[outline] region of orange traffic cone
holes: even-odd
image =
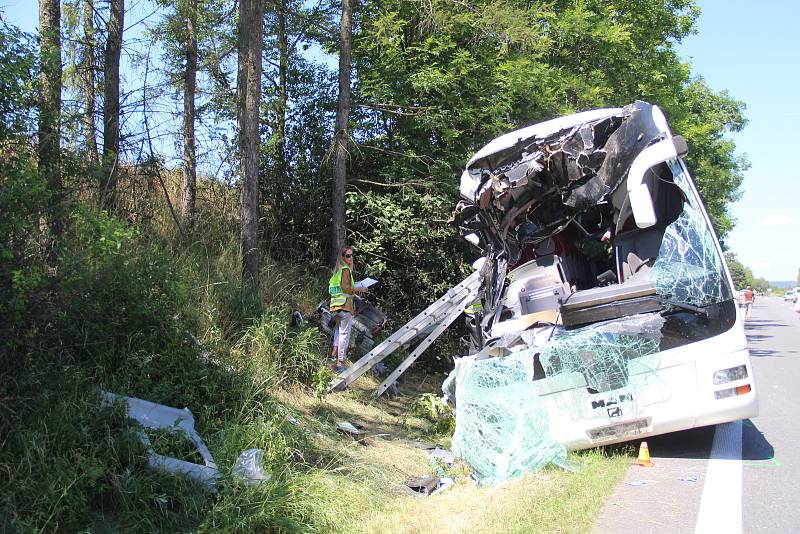
[[[651,460],[648,447],[647,442],[643,441],[640,446],[638,457],[635,465],[646,467],[651,467],[654,465]]]

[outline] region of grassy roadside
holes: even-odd
[[[434,384],[405,384],[407,396],[377,401],[368,398],[378,381],[364,376],[352,390],[319,399],[303,391],[282,392],[279,398],[315,438],[317,445],[329,455],[330,464],[297,475],[304,489],[302,495],[319,531],[344,532],[384,532],[388,530],[401,533],[434,532],[589,532],[593,521],[611,490],[630,464],[630,457],[624,453],[593,450],[570,454],[570,461],[580,467],[574,474],[555,467],[492,487],[482,487],[469,480],[469,467],[458,463],[447,472],[456,478],[456,484],[439,495],[420,497],[403,490],[405,478],[435,472],[438,466],[418,445],[419,440],[449,446],[449,437],[431,435],[432,422],[408,414],[415,394],[435,390]],[[336,421],[345,420],[362,425],[368,437],[361,442],[333,432]]]
[[[223,233],[202,243],[166,248],[165,241],[102,213],[77,209],[72,216],[59,271],[45,276],[21,275],[0,330],[0,532],[386,532],[484,532],[586,532],[604,497],[627,465],[626,457],[590,452],[572,455],[571,460],[583,467],[575,474],[552,469],[493,488],[479,487],[468,481],[468,468],[458,465],[449,472],[458,482],[446,492],[425,499],[403,492],[403,480],[439,469],[415,443],[422,440],[449,447],[447,424],[417,416],[412,408],[422,395],[438,394],[443,375],[404,376],[403,397],[374,401],[369,394],[379,385],[369,374],[345,392],[319,396],[331,377],[320,361],[328,353],[327,341],[315,330],[290,327],[290,310],[311,311],[324,289],[316,273],[266,257],[261,265],[262,291],[255,297],[238,289],[239,266],[238,243]],[[223,477],[213,493],[185,478],[149,470],[137,430],[119,409],[101,408],[97,388],[193,411],[197,429],[214,456]],[[243,486],[229,475],[240,451],[260,447],[271,481],[257,486]],[[356,440],[336,432],[335,425],[340,419],[365,426],[367,440]],[[166,435],[155,439],[162,445],[183,454],[182,445]]]
[[[436,472],[439,467],[418,444],[422,441],[448,446],[449,437],[430,433],[434,423],[409,413],[417,394],[434,389],[434,384],[405,383],[403,397],[374,401],[368,396],[378,382],[367,375],[355,383],[354,389],[321,397],[308,388],[274,389],[269,399],[257,394],[234,411],[217,415],[211,406],[192,405],[201,432],[220,467],[224,478],[216,494],[210,494],[189,480],[148,470],[133,428],[125,424],[118,410],[101,410],[88,398],[81,398],[78,391],[57,391],[55,385],[37,381],[51,391],[46,396],[52,413],[41,416],[43,408],[34,406],[29,415],[41,418],[7,441],[30,444],[14,462],[0,463],[9,483],[0,490],[0,502],[9,514],[0,524],[0,531],[123,532],[387,532],[588,532],[604,500],[630,463],[630,456],[593,450],[570,455],[570,461],[580,467],[574,474],[554,467],[493,487],[480,487],[468,479],[469,467],[457,464],[446,473],[456,478],[456,484],[439,495],[423,498],[404,492],[403,483],[408,477]],[[258,487],[243,487],[227,476],[240,450],[256,446],[264,449],[266,468],[275,475],[273,481]],[[344,420],[363,426],[367,437],[355,439],[335,431],[336,422]],[[36,529],[16,528],[18,518]]]

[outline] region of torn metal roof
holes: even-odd
[[[560,231],[579,215],[611,200],[611,196],[625,180],[632,163],[644,149],[661,140],[672,138],[665,120],[659,108],[647,103],[638,101],[626,107],[593,110],[563,117],[521,129],[493,140],[470,159],[462,175],[460,190],[462,201],[455,210],[453,221],[462,231],[462,235],[477,234],[480,248],[502,248],[508,253],[510,262],[517,262],[522,245],[543,240]]]

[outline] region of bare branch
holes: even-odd
[[[149,71],[151,46],[148,48],[145,65],[145,69],[142,89],[143,93],[142,101],[143,111],[142,111],[150,155],[150,160],[154,163],[154,167],[160,184],[165,196],[166,201],[173,219],[182,237],[186,237],[182,226],[170,198],[158,164],[155,158],[150,131],[146,106],[147,102],[146,95],[147,79]]]
[[[360,103],[354,103],[355,106],[363,108],[371,109],[396,115],[407,116],[415,116],[422,115],[432,110],[439,109],[434,106],[417,106],[411,107],[412,111],[400,111],[407,107],[394,104],[390,104],[378,103],[374,104]]]

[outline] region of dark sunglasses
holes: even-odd
[[[343,257],[346,258],[352,258],[353,256],[353,254],[343,254]]]

